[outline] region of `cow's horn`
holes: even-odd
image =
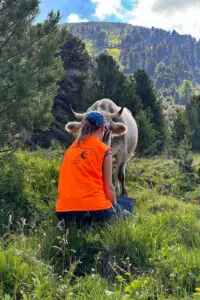
[[[117,118],[122,114],[123,110],[124,107],[121,107],[119,111],[116,113],[114,113],[110,114],[111,119]]]
[[[79,113],[76,113],[73,109],[71,105],[70,106],[71,110],[74,115],[75,118],[80,120],[84,120],[83,119],[85,116],[84,112],[83,114]]]

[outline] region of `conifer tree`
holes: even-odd
[[[119,101],[120,98],[124,88],[125,88],[126,78],[124,74],[120,71],[119,67],[113,57],[109,55],[105,54],[100,54],[96,59],[97,66],[96,71],[96,99],[107,98],[109,98],[113,100],[116,104],[120,104]]]
[[[169,132],[170,138],[170,148],[172,148],[172,153],[173,155],[173,151],[177,151],[185,137],[189,138],[189,126],[188,121],[186,117],[185,111],[181,110],[176,110],[175,114],[174,114],[172,122],[170,126],[170,134]]]
[[[188,104],[190,101],[192,96],[194,95],[195,91],[193,87],[192,82],[188,80],[183,80],[183,82],[179,85],[178,90],[180,102],[178,102],[184,105]]]
[[[16,140],[28,141],[33,134],[47,127],[51,119],[51,108],[53,97],[56,91],[56,80],[62,76],[63,70],[61,59],[55,55],[66,36],[66,29],[58,29],[58,22],[60,18],[59,12],[56,13],[50,12],[44,23],[32,24],[38,14],[38,0],[20,0],[16,1],[10,0],[1,1],[0,12],[0,114],[0,145],[11,144]]]
[[[136,119],[138,127],[138,133],[139,131],[138,137],[138,141],[137,152],[138,152],[140,156],[150,156],[154,155],[159,152],[158,151],[158,145],[159,141],[157,138],[157,133],[155,129],[155,127],[151,121],[151,115],[149,111],[147,110],[141,110],[137,116],[136,115]]]
[[[157,144],[157,151],[159,152],[163,150],[165,140],[166,136],[166,132],[164,116],[162,109],[162,105],[160,100],[158,100],[154,91],[152,83],[150,79],[144,70],[139,70],[134,73],[134,77],[136,85],[136,94],[140,97],[144,110],[150,110],[151,114],[151,121],[154,125],[155,129],[157,133],[157,138],[159,141]]]
[[[133,75],[130,75],[130,76],[126,78],[126,83],[124,84],[122,92],[120,94],[120,98],[119,96],[120,101],[120,105],[123,106],[127,107],[132,113],[134,117],[138,115],[139,112],[143,109],[143,105],[139,95],[136,94],[136,83]]]
[[[54,121],[51,125],[51,132],[53,137],[64,143],[70,143],[72,140],[72,136],[67,134],[64,128],[66,123],[73,118],[71,111],[70,104],[76,110],[85,110],[87,107],[87,97],[86,93],[87,87],[87,82],[90,78],[88,72],[90,65],[90,58],[87,52],[85,45],[81,40],[70,34],[68,34],[65,44],[61,48],[59,54],[63,62],[65,73],[63,79],[58,82],[58,89],[57,94],[54,100],[52,111],[54,117]]]
[[[186,109],[186,117],[189,124],[190,130],[190,141],[192,145],[192,149],[195,150],[200,150],[200,96],[194,96],[191,100],[191,102],[187,104]]]

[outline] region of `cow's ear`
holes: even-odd
[[[75,122],[68,122],[65,126],[65,130],[73,134],[73,135],[77,135],[79,130],[81,126],[81,122],[79,122],[73,121]]]
[[[126,133],[127,131],[127,126],[122,123],[118,122],[112,122],[112,134],[115,135],[122,135]]]

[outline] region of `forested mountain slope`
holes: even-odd
[[[200,40],[198,41],[190,35],[179,35],[175,30],[171,33],[164,30],[153,28],[149,29],[128,24],[101,22],[90,22],[86,23],[79,23],[67,24],[68,30],[74,35],[82,39],[85,43],[90,54],[95,55],[104,52],[112,55],[117,61],[125,74],[132,74],[138,69],[144,69],[152,79],[156,88],[163,97],[172,99],[177,103],[186,104],[191,95],[194,91],[193,88],[197,89],[200,82]]]

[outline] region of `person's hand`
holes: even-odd
[[[113,206],[117,204],[116,198],[112,203]]]

